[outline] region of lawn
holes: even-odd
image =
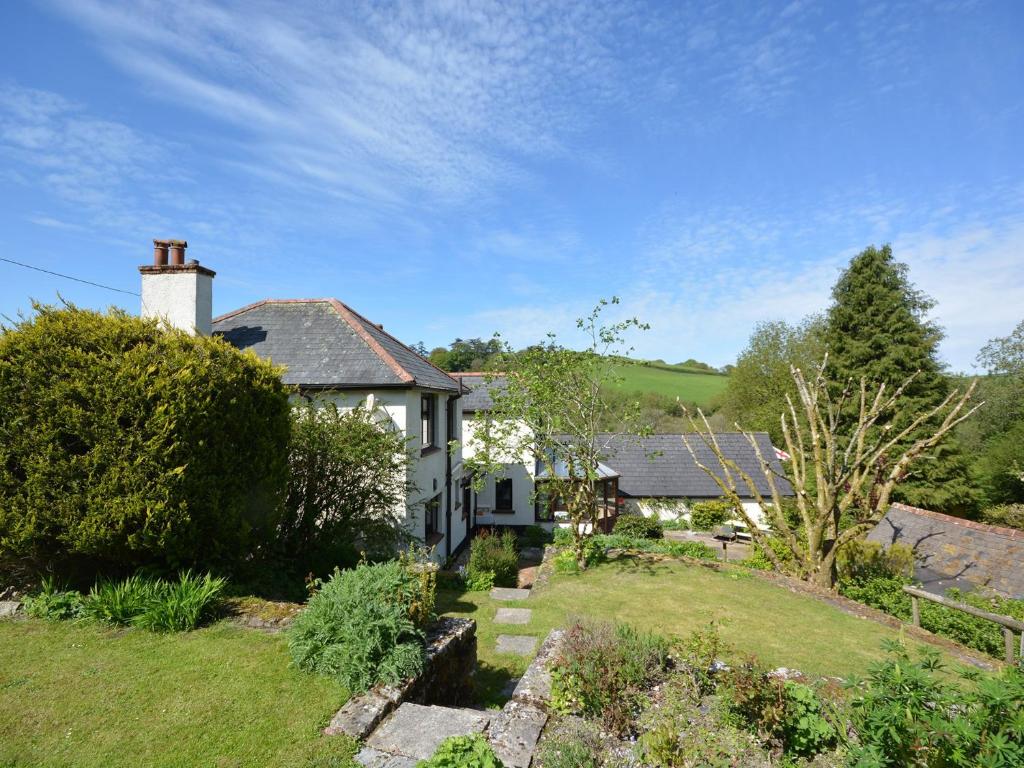
[[[91,625],[27,620],[0,623],[0,766],[64,766],[113,768],[117,766],[347,766],[352,743],[341,737],[324,738],[318,733],[348,696],[338,684],[291,669],[283,638],[223,623],[190,633],[161,635],[142,631],[113,630]]]
[[[689,371],[662,365],[646,365],[627,363],[614,365],[616,375],[621,376],[623,380],[618,386],[625,391],[636,392],[652,392],[694,403],[705,408],[712,403],[714,399],[724,391],[728,383],[728,377],[724,375]]]
[[[497,634],[526,634],[543,638],[551,628],[563,626],[575,616],[626,622],[668,635],[683,636],[714,619],[720,622],[722,635],[739,653],[755,655],[768,666],[795,668],[814,676],[847,676],[864,674],[871,663],[883,656],[882,641],[896,638],[899,632],[871,621],[857,618],[812,597],[799,595],[762,580],[737,565],[718,570],[681,561],[654,561],[645,557],[623,557],[577,575],[554,575],[547,586],[524,602],[500,603],[491,599],[487,593],[440,592],[438,610],[478,620],[478,651],[483,699],[487,704],[499,704],[501,685],[524,670],[527,660],[494,652]],[[531,623],[521,626],[494,625],[493,619],[498,606],[532,608]]]

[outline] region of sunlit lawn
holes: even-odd
[[[352,743],[340,737],[322,737],[319,732],[348,696],[338,684],[292,670],[283,639],[224,623],[190,633],[161,635],[138,630],[116,631],[92,625],[26,620],[0,622],[0,766],[126,766],[348,766]]]
[[[643,557],[624,557],[590,569],[582,575],[554,575],[548,585],[525,601],[504,603],[493,600],[487,594],[444,591],[439,596],[439,610],[477,619],[482,695],[487,704],[499,703],[502,683],[521,674],[529,660],[494,653],[497,634],[527,634],[543,638],[552,627],[565,626],[575,615],[626,622],[668,635],[683,636],[713,620],[720,622],[722,635],[741,654],[754,654],[767,666],[795,668],[813,676],[847,676],[864,674],[871,663],[884,655],[882,641],[899,637],[899,631],[850,615],[811,597],[797,594],[757,578],[737,565],[721,570],[681,561],[658,561]],[[531,624],[519,626],[493,624],[496,609],[502,606],[532,608]]]

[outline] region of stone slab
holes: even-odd
[[[16,615],[21,607],[20,601],[5,600],[0,602],[0,618],[13,617]]]
[[[393,710],[397,702],[386,695],[373,691],[352,698],[335,714],[330,723],[323,731],[324,735],[331,736],[344,734],[358,740],[365,739],[387,714]]]
[[[535,707],[512,701],[506,704],[502,711],[492,721],[488,735],[489,741],[500,760],[509,768],[529,768],[534,751],[548,718],[546,713]]]
[[[486,713],[463,709],[419,705],[407,702],[403,704],[386,720],[382,723],[366,742],[367,747],[394,755],[425,760],[431,757],[441,743],[448,737],[482,733],[487,727],[491,717]]]
[[[365,747],[354,757],[356,764],[365,768],[415,768],[418,761],[415,759],[402,756],[396,756],[367,747]]]
[[[526,656],[530,655],[536,648],[538,641],[536,637],[521,635],[508,635],[502,634],[497,637],[496,642],[496,651],[499,653],[505,653]]]
[[[550,698],[551,679],[549,666],[559,651],[565,631],[556,629],[550,632],[538,652],[535,658],[530,664],[516,686],[511,697],[514,701],[521,703],[527,703],[535,707],[544,708]]]
[[[494,622],[498,624],[502,624],[523,625],[528,624],[532,616],[532,612],[530,609],[516,608],[498,608],[495,617]]]
[[[526,589],[512,588],[494,587],[491,591],[490,595],[492,599],[505,601],[526,600],[530,595],[530,590]]]

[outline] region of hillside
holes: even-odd
[[[626,392],[649,392],[673,398],[677,397],[684,401],[707,407],[725,390],[728,382],[728,376],[681,365],[673,365],[659,362],[639,361],[628,361],[624,359],[614,366],[616,373],[624,379],[618,387]]]

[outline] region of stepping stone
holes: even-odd
[[[538,640],[536,637],[523,635],[508,635],[502,634],[497,637],[496,642],[496,651],[499,653],[506,653],[521,656],[527,656],[531,654],[536,647]]]
[[[490,595],[492,599],[504,601],[525,600],[530,596],[530,590],[525,589],[494,587],[491,591]]]
[[[401,756],[395,756],[367,747],[363,747],[354,759],[356,764],[365,768],[414,768],[419,761],[415,759]]]
[[[532,612],[530,609],[516,608],[498,608],[495,616],[494,623],[501,624],[524,625],[531,621]]]
[[[384,753],[423,760],[429,759],[446,738],[481,733],[487,728],[490,718],[486,713],[463,709],[419,705],[407,702],[402,704],[366,741],[366,746]]]

